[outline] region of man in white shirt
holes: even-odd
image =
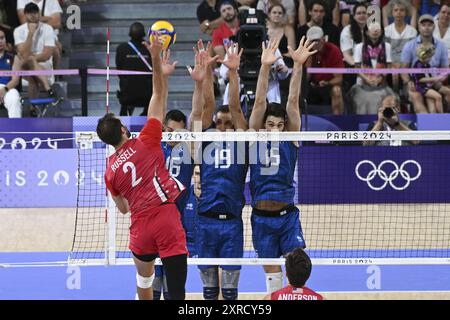
[[[29,3],[24,7],[24,12],[26,19],[25,23],[15,29],[14,36],[17,52],[19,57],[23,62],[23,70],[53,70],[52,54],[55,47],[55,39],[53,30],[50,25],[40,22],[40,14],[39,7],[34,3]],[[52,98],[54,94],[50,87],[49,79],[45,76],[33,76],[25,78],[29,81],[29,94],[30,98],[36,98],[39,93],[39,85],[40,83]]]
[[[55,37],[55,47],[53,53],[53,64],[55,69],[58,69],[60,63],[62,51],[62,46],[58,39],[59,30],[61,27],[61,15],[63,11],[58,1],[59,0],[17,0],[17,11],[20,23],[23,24],[27,21],[26,20],[24,9],[27,4],[31,2],[36,4],[39,8],[41,15],[40,22],[48,24],[53,28]]]

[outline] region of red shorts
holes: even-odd
[[[162,258],[184,254],[188,254],[185,233],[181,221],[181,216],[175,204],[165,204],[151,210],[132,220],[130,228],[130,243],[129,247],[132,252],[138,255],[158,254]]]

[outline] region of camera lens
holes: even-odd
[[[395,114],[393,109],[392,107],[388,107],[383,110],[383,116],[387,118],[391,118]]]

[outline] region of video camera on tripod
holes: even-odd
[[[262,42],[266,40],[266,30],[262,23],[261,18],[255,9],[250,8],[247,15],[244,19],[245,23],[241,25],[237,35],[237,40],[239,47],[244,49],[241,59],[239,70],[239,75],[242,87],[241,92],[241,101],[243,101],[243,111],[247,118],[249,118],[251,113],[255,97],[257,81],[261,64],[262,46]]]

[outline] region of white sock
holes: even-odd
[[[283,275],[282,271],[277,273],[267,273],[265,274],[266,278],[266,283],[267,293],[270,294],[274,292],[283,288]]]

